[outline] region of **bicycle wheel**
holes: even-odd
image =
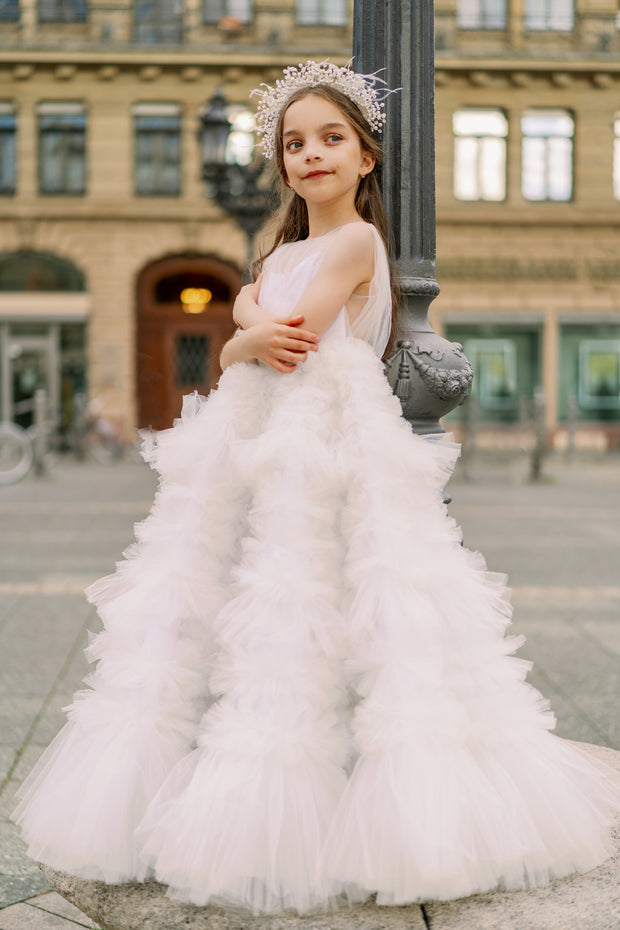
[[[20,480],[29,472],[33,462],[33,451],[32,444],[28,436],[27,431],[11,423],[0,423],[0,485],[6,485],[14,483]]]

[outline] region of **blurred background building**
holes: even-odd
[[[218,380],[218,349],[231,332],[231,306],[246,267],[247,239],[236,223],[217,206],[201,178],[200,119],[217,89],[224,91],[233,128],[229,141],[228,159],[247,162],[247,116],[250,88],[278,77],[283,66],[313,57],[346,61],[351,53],[353,0],[0,0],[0,418],[28,423],[24,403],[40,385],[47,389],[54,418],[67,430],[71,426],[76,395],[87,393],[107,416],[128,430],[137,425],[167,426],[179,411],[181,394],[196,388],[204,392]],[[515,430],[537,389],[544,392],[548,439],[561,448],[570,434],[578,443],[605,448],[620,444],[620,27],[617,0],[436,0],[438,277],[442,292],[431,310],[434,327],[462,343],[476,370],[475,396],[478,421],[507,436]]]

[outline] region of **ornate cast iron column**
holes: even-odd
[[[386,361],[388,378],[403,407],[403,414],[416,432],[430,435],[445,432],[438,420],[460,403],[469,392],[473,374],[461,346],[436,335],[428,321],[428,307],[440,291],[435,276],[435,152],[434,127],[434,0],[355,0],[353,46],[355,69],[366,74],[385,68],[383,75],[390,88],[401,88],[400,93],[389,95],[386,101],[387,119],[384,146],[383,194],[395,238],[397,262],[403,291],[401,334],[397,349]]]

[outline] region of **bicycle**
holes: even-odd
[[[27,475],[33,466],[34,458],[34,450],[32,441],[27,430],[8,421],[0,423],[0,485],[8,485],[18,482]]]

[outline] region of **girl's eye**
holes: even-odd
[[[337,142],[341,141],[342,137],[339,134],[335,133],[331,133],[327,138],[329,142]]]
[[[302,143],[298,140],[292,140],[286,144],[286,149],[290,151],[291,150],[298,150],[302,145]]]

